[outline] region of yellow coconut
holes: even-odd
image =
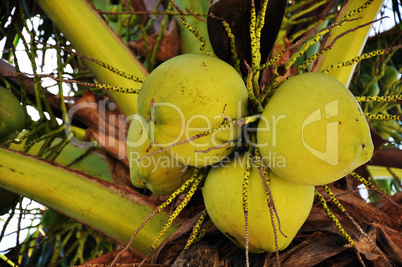
[[[247,102],[248,96],[246,88],[241,77],[232,66],[215,57],[195,54],[185,54],[173,58],[160,65],[148,76],[140,90],[138,98],[138,114],[145,118],[148,123],[148,136],[155,145],[164,148],[168,148],[172,145],[171,150],[176,158],[184,164],[194,166],[206,166],[217,162],[232,152],[234,148],[223,146],[228,142],[237,140],[241,133],[241,128],[236,126],[221,132],[195,139],[183,144],[175,145],[194,136],[219,126],[229,120],[245,116],[247,112]]]
[[[229,164],[216,167],[212,167],[207,176],[203,190],[205,206],[211,219],[218,229],[230,239],[241,247],[245,248],[245,221],[243,209],[243,200],[242,189],[245,166],[248,154],[236,155]],[[270,189],[272,193],[273,201],[280,220],[282,232],[288,237],[283,236],[279,232],[277,219],[274,218],[278,241],[278,246],[279,250],[285,249],[291,242],[307,218],[311,210],[314,197],[314,187],[295,184],[284,181],[271,172],[269,175],[270,183]],[[249,242],[249,250],[254,253],[271,252],[275,252],[275,238],[269,208],[267,202],[267,195],[265,187],[257,166],[252,164],[251,174],[249,178],[248,195],[248,220]]]
[[[160,149],[160,148],[153,146],[148,138],[147,131],[147,124],[144,118],[143,118],[137,114],[135,114],[131,122],[127,139],[127,152],[130,168],[130,177],[134,186],[141,188],[147,187],[152,192],[159,195],[169,195],[177,189],[192,175],[194,168],[189,166],[186,166],[179,162],[170,155],[170,153],[158,153],[146,158],[146,156]]]
[[[373,147],[368,123],[358,103],[348,89],[340,82],[331,76],[320,73],[304,73],[290,78],[279,87],[267,104],[263,112],[258,126],[257,137],[257,142],[265,163],[276,174],[287,181],[307,185],[321,185],[333,182],[343,177],[347,174],[368,161],[372,157]]]

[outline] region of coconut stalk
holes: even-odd
[[[112,183],[101,180],[67,168],[23,153],[0,147],[0,187],[10,191],[27,197],[45,205],[63,214],[73,218],[102,232],[113,239],[127,244],[135,230],[156,207],[149,204],[145,197],[135,191],[126,189]],[[147,253],[153,241],[168,219],[168,215],[162,211],[156,215],[141,229],[132,245],[134,249],[143,254]],[[180,223],[174,222],[160,242],[173,233],[178,227]]]
[[[48,16],[79,53],[94,59],[99,60],[115,68],[140,78],[143,79],[147,76],[147,71],[123,42],[107,24],[101,16],[92,7],[86,0],[71,0],[67,1],[61,0],[37,0],[37,2]],[[139,89],[141,87],[141,83],[126,79],[95,63],[87,61],[87,65],[100,83],[123,87]],[[109,91],[110,96],[112,97],[122,112],[127,116],[134,115],[137,111],[137,95]]]
[[[89,153],[88,148],[80,147],[70,142],[64,146],[61,152],[57,156],[54,161],[56,163],[70,168],[76,170],[83,172],[88,175],[101,179],[106,181],[113,182],[112,175],[106,158],[100,151],[94,150]],[[27,153],[34,156],[37,156],[45,142],[45,139],[31,146]],[[25,141],[19,143],[11,143],[9,146],[10,149],[17,151],[24,151]],[[62,139],[58,138],[52,141],[50,147],[54,147],[58,145],[62,142]]]
[[[313,67],[312,71],[320,72],[331,65],[350,60],[361,54],[366,43],[371,27],[369,26],[365,26],[345,35],[337,40],[333,48],[327,53],[318,59]],[[349,30],[369,22],[373,21],[376,17],[383,2],[380,0],[349,0],[344,3],[334,23],[343,20],[348,13],[358,9],[361,7],[365,6],[366,2],[372,2],[360,11],[348,17],[348,19],[357,19],[350,22],[343,23],[343,25],[332,30],[331,31],[329,36],[322,45],[322,47],[326,47],[338,36]],[[343,83],[347,87],[349,86],[356,64],[349,66],[331,70],[329,74]]]

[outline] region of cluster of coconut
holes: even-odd
[[[132,183],[138,187],[146,187],[156,194],[167,195],[172,193],[192,175],[195,168],[210,166],[202,189],[206,208],[211,219],[219,230],[240,246],[245,247],[245,223],[243,205],[243,177],[248,174],[248,226],[249,248],[252,253],[276,251],[275,240],[280,251],[288,246],[310,213],[314,197],[314,186],[331,183],[341,178],[370,159],[373,151],[369,127],[359,104],[344,85],[330,76],[320,73],[306,73],[294,76],[281,84],[268,102],[254,127],[240,119],[257,114],[249,114],[249,96],[244,81],[234,68],[218,58],[204,55],[186,54],[171,59],[158,66],[148,77],[141,88],[138,98],[138,112],[132,120],[128,134],[127,147]],[[268,180],[272,200],[279,219],[272,225],[264,179]],[[257,153],[250,158],[244,147],[252,147]],[[274,233],[279,226],[280,220],[282,234],[275,237]],[[261,168],[267,174],[261,176]]]

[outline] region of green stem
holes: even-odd
[[[10,191],[21,194],[92,227],[104,233],[110,237],[125,243],[129,241],[135,230],[142,222],[157,207],[152,207],[145,197],[135,191],[126,189],[111,183],[97,179],[44,160],[5,148],[0,147],[0,187],[5,188]],[[160,212],[151,219],[138,234],[136,241],[132,245],[135,249],[144,254],[148,251],[155,237],[164,226],[169,217],[166,213]],[[178,227],[179,223],[174,222],[163,237],[163,239],[173,233]]]
[[[331,65],[349,60],[361,54],[366,42],[371,27],[363,27],[340,38],[332,49],[316,61],[316,65],[313,67],[312,71],[320,72]],[[374,20],[379,10],[382,5],[383,1],[379,0],[374,0],[367,6],[367,0],[355,0],[351,1],[346,1],[334,23],[339,22],[344,19],[352,19],[361,18],[353,21],[344,23],[342,26],[332,29],[329,36],[326,40],[322,47],[326,47],[328,45],[339,35],[349,30]],[[343,83],[344,85],[348,87],[352,77],[356,64],[353,65],[332,70],[329,74]],[[353,14],[350,12],[359,10],[360,11]],[[365,7],[364,9],[358,9],[361,7]]]
[[[77,146],[70,142],[69,142],[58,155],[54,162],[72,169],[80,171],[86,174],[106,181],[113,182],[111,172],[107,161],[104,155],[100,152],[93,149],[95,146],[88,148]],[[41,140],[30,147],[27,153],[34,156],[38,156],[45,144],[45,140]],[[58,148],[63,139],[59,138],[54,138],[50,145],[45,147],[46,149],[44,156],[46,156],[52,153],[54,148]],[[24,151],[25,144],[25,140],[20,143],[11,143],[9,146],[10,149],[18,151]]]
[[[96,11],[92,7],[87,1],[81,0],[37,0],[37,2],[49,17],[72,44],[78,53],[82,54],[91,58],[99,60],[108,64],[118,69],[143,79],[147,76],[147,72],[141,63],[135,57],[119,37],[113,31]],[[87,62],[87,64],[100,83],[113,85],[128,88],[133,88],[140,89],[141,83],[126,79],[92,62]],[[108,92],[126,116],[132,115],[137,112],[137,95],[133,94],[127,94],[116,92]]]

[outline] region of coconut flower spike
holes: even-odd
[[[392,265],[384,254],[370,237],[361,227],[347,211],[335,196],[327,185],[323,185],[322,187],[330,198],[331,201],[341,210],[356,227],[363,236],[366,237],[370,244],[373,248],[389,265],[389,266],[393,266]],[[364,266],[364,262],[362,261],[360,253],[356,247],[354,247],[357,255],[359,259],[363,266]]]

